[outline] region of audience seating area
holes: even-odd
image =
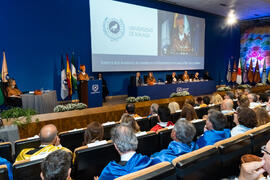
[[[8,174],[7,166],[5,165],[0,165],[0,179],[3,180],[8,180],[9,179]]]

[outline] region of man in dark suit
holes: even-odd
[[[131,76],[131,80],[130,78],[131,82],[131,85],[134,86],[141,86],[142,82],[141,75],[139,71],[138,73],[137,71],[136,76]]]

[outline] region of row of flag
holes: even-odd
[[[75,57],[74,52],[72,52],[71,61],[70,63],[69,58],[67,53],[66,55],[66,69],[64,63],[64,58],[62,54],[61,57],[61,96],[62,100],[66,99],[67,97],[71,98],[73,94],[76,94],[77,92],[77,74],[75,62]],[[77,67],[79,73],[79,69],[80,61],[78,56]]]
[[[261,77],[259,69],[259,64],[257,59],[255,69],[254,71],[253,69],[252,58],[250,61],[249,68],[247,68],[246,62],[241,68],[241,63],[240,59],[238,63],[238,67],[237,69],[236,62],[235,60],[234,63],[232,72],[231,69],[230,60],[228,64],[227,77],[226,75],[227,82],[236,82],[237,84],[246,83],[257,83],[261,82],[265,84],[268,78],[269,83],[270,81],[270,70],[268,73],[268,77],[267,79],[266,70],[266,61],[264,60],[263,70],[262,77]]]
[[[3,82],[7,82],[9,78],[7,64],[6,58],[5,51],[3,51],[3,57],[2,66],[1,77],[1,81]],[[1,88],[0,89],[0,105],[3,105],[4,103],[4,95]]]

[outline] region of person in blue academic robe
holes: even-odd
[[[13,180],[12,166],[10,162],[7,160],[1,157],[0,158],[0,165],[6,165],[8,170],[8,174],[9,180]]]
[[[111,139],[114,143],[115,147],[119,154],[121,158],[120,162],[111,161],[103,170],[100,175],[98,179],[101,180],[109,180],[114,179],[121,176],[143,169],[161,162],[160,160],[156,159],[151,159],[147,156],[142,155],[138,153],[136,153],[136,150],[138,145],[138,141],[133,129],[129,126],[121,124],[112,129],[111,134]]]
[[[171,136],[171,138],[174,140],[169,144],[168,148],[154,154],[150,157],[159,159],[161,161],[168,161],[170,162],[177,157],[182,155],[193,151],[194,150],[198,149],[198,146],[192,141],[193,139],[196,134],[196,130],[193,124],[186,120],[178,120],[175,125],[172,131]]]
[[[147,156],[142,155],[137,153],[135,153],[129,161],[127,161],[124,165],[122,162],[118,163],[114,161],[110,162],[103,170],[99,178],[99,180],[110,180],[130,173],[135,172],[148,167],[156,164],[160,162],[162,162],[157,159],[151,159]]]
[[[229,129],[225,129],[225,128],[227,121],[226,117],[220,112],[216,110],[210,110],[208,113],[208,118],[206,122],[205,132],[204,133],[197,141],[197,145],[201,148],[208,145],[212,145],[219,141],[226,139],[232,136]]]

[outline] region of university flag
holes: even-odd
[[[62,54],[61,57],[61,97],[63,101],[66,97],[67,97],[69,92],[68,93],[67,81],[66,77],[66,73],[64,65],[64,59]]]
[[[71,97],[72,95],[72,86],[71,73],[70,66],[69,62],[68,55],[66,55],[66,74],[67,80],[68,92],[68,96]]]
[[[247,83],[248,81],[248,72],[247,67],[246,60],[244,60],[245,64],[244,62],[243,71],[243,83]]]
[[[229,60],[227,74],[227,78],[226,76],[227,79],[228,84],[231,80],[231,73],[230,60]]]
[[[252,58],[250,61],[248,73],[248,80],[251,84],[253,81],[253,69]]]
[[[234,61],[233,69],[231,79],[232,82],[236,82],[237,74],[237,70],[236,61]]]
[[[5,51],[3,51],[3,55],[2,70],[1,74],[2,80],[2,82],[7,82],[8,78],[9,80],[8,73],[7,63],[6,60]]]
[[[242,77],[241,66],[241,62],[239,61],[241,61],[239,58],[238,66],[237,75],[236,82],[237,84],[241,84],[242,82]]]
[[[75,92],[77,89],[77,74],[75,65],[75,61],[74,52],[72,54],[71,64],[71,68],[72,80],[72,87]]]
[[[262,83],[265,84],[266,84],[267,77],[266,72],[266,60],[264,59],[263,71],[262,78]]]
[[[254,78],[254,82],[258,83],[259,82],[261,81],[259,69],[259,64],[257,59],[255,70]]]

